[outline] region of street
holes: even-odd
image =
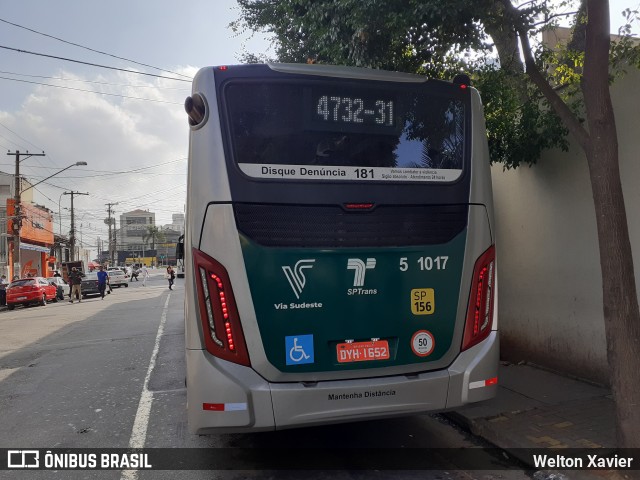
[[[483,446],[480,441],[454,427],[441,416],[422,415],[404,418],[265,433],[198,436],[188,433],[185,412],[183,309],[184,279],[177,280],[173,292],[169,290],[161,271],[155,270],[144,288],[141,281],[116,289],[104,299],[90,297],[80,303],[61,302],[0,312],[0,448],[172,448],[179,447],[198,448],[203,456],[213,448],[285,448],[315,448],[320,452],[331,448],[414,449],[455,448]],[[525,479],[531,477],[522,471],[501,469],[498,459],[487,459],[497,467],[494,471],[467,472],[460,469],[449,456],[438,463],[439,470],[331,470],[332,478]],[[329,473],[318,470],[266,472],[251,468],[243,471],[182,471],[179,478],[328,478]],[[14,478],[166,478],[166,471],[37,471],[33,472],[11,472]]]

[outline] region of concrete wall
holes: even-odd
[[[571,139],[570,152],[552,151],[545,153],[537,165],[504,172],[501,165],[494,165],[492,172],[496,213],[499,280],[499,308],[503,358],[514,361],[526,360],[577,376],[606,384],[608,380],[602,301],[602,286],[595,216],[586,158],[576,142]],[[640,73],[636,69],[612,85],[611,89],[618,132],[620,165],[635,266],[636,283],[640,286],[640,90]]]

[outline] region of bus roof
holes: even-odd
[[[335,77],[371,80],[400,82],[415,83],[423,83],[427,81],[428,77],[420,75],[398,72],[392,72],[367,68],[357,67],[314,64],[298,64],[269,62],[265,64],[273,70],[285,73]]]

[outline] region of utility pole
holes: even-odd
[[[109,244],[109,254],[112,267],[115,263],[114,257],[114,253],[113,237],[115,237],[115,218],[114,221],[114,234],[112,238],[112,231],[111,227],[112,223],[111,218],[111,214],[115,212],[110,208],[113,206],[118,205],[118,203],[107,203],[106,206],[107,206],[108,216],[109,237],[108,246]]]
[[[74,209],[74,195],[89,195],[89,193],[83,193],[71,191],[66,193],[66,191],[62,193],[65,195],[71,195],[71,219],[70,236],[69,241],[70,239],[70,260],[73,261],[75,260],[75,244],[76,240],[75,235]]]
[[[30,154],[28,151],[22,154],[17,150],[13,153],[7,151],[7,155],[15,155],[14,197],[14,209],[13,230],[13,236],[14,240],[13,245],[13,266],[11,276],[21,275],[20,244],[20,231],[22,222],[21,205],[21,192],[20,169],[20,162],[32,156],[45,156],[44,151],[40,154]],[[21,159],[21,156],[26,158]]]

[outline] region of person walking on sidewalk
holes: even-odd
[[[104,299],[107,286],[109,284],[109,280],[108,273],[104,271],[104,268],[101,264],[97,273],[98,283],[98,289],[100,293],[102,299]]]
[[[8,287],[9,283],[6,277],[7,276],[3,274],[0,278],[0,305],[2,306],[6,305],[6,288]]]
[[[141,269],[141,273],[143,277],[142,285],[143,287],[146,286],[146,282],[149,276],[149,273],[147,268],[146,265],[143,265]]]
[[[169,284],[169,289],[172,290],[172,287],[174,283],[175,276],[175,272],[171,266],[167,266],[167,272],[165,276],[168,280]]]
[[[84,273],[79,271],[76,267],[73,267],[71,272],[69,274],[69,281],[71,285],[71,290],[69,303],[73,303],[74,299],[73,299],[75,295],[80,303],[82,298],[81,293],[81,289],[82,277],[85,277]]]

